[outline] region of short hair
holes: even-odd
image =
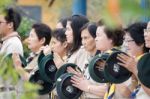
[[[16,31],[19,26],[21,22],[21,15],[13,8],[5,8],[4,10],[5,16],[4,15],[5,20],[9,23],[12,22],[13,24],[13,30]]]
[[[35,23],[37,24],[33,24],[32,28],[35,30],[35,34],[36,33],[39,40],[43,38],[45,38],[44,46],[45,45],[46,45],[50,43],[51,37],[51,32],[52,32],[50,27],[48,25],[41,23]]]
[[[90,34],[93,38],[96,38],[96,33],[97,27],[96,23],[88,23],[84,25],[81,29],[82,32],[83,30],[87,29]]]
[[[106,27],[105,26],[104,31],[108,38],[112,40],[113,42],[113,46],[121,46],[123,44],[124,36],[125,33],[123,29],[120,27],[110,28]]]
[[[55,29],[52,34],[52,37],[56,38],[56,39],[62,43],[66,41],[67,41],[66,38],[65,31],[67,31],[63,28],[59,28],[61,29]]]
[[[101,26],[105,25],[103,20],[101,19],[97,22],[97,26]]]
[[[144,33],[144,29],[146,29],[147,25],[147,23],[141,22],[137,22],[135,23],[134,23],[129,26],[125,29],[126,33],[128,33],[138,46],[142,45],[143,43],[144,45],[143,51],[145,52],[148,52],[149,50],[149,49],[145,47]]]
[[[72,15],[74,16],[70,16],[72,17],[68,20],[71,21],[71,27],[73,31],[73,44],[70,52],[72,53],[79,49],[82,43],[81,42],[81,31],[80,30],[84,24],[88,23],[89,21],[85,16],[81,15]]]

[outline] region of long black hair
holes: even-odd
[[[72,17],[71,15],[71,19],[70,17],[68,21],[71,21],[71,27],[73,31],[73,42],[72,47],[70,51],[70,53],[74,53],[75,51],[79,49],[82,43],[81,42],[81,31],[80,30],[84,24],[88,23],[89,21],[85,16],[79,15],[73,15]]]

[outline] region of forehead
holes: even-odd
[[[103,33],[104,31],[104,26],[98,26],[97,31],[97,33]]]
[[[30,32],[30,34],[35,35],[36,35],[35,30],[33,27]]]
[[[147,25],[147,28],[150,28],[150,20]]]
[[[0,20],[5,20],[4,15],[0,14]]]
[[[71,23],[71,21],[67,21],[67,25],[70,25]]]
[[[131,38],[131,36],[127,31],[126,34],[123,36],[126,38]]]
[[[87,35],[85,36],[90,35],[89,31],[86,29],[88,28],[84,29],[81,33],[81,36],[84,36]]]

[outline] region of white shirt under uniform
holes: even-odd
[[[23,56],[23,47],[19,36],[17,32],[14,32],[12,33],[6,37],[5,37],[1,39],[0,54],[4,55],[5,56],[6,56],[11,53],[17,53]],[[2,89],[6,87],[7,87],[9,86],[4,86],[4,84],[5,84],[1,78],[0,76],[0,99],[5,99],[3,98],[8,99],[13,99],[12,95],[17,93],[16,92],[15,90],[9,90],[5,91],[7,90],[3,91]],[[16,86],[12,86],[13,88]],[[5,82],[7,82],[6,80]],[[9,84],[9,81],[8,82]]]

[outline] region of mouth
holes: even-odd
[[[145,43],[148,42],[150,42],[150,40],[146,39],[145,38]]]
[[[67,39],[70,37],[66,36]]]
[[[28,47],[30,47],[30,45],[32,44],[28,43]]]
[[[84,49],[86,46],[82,44]]]

